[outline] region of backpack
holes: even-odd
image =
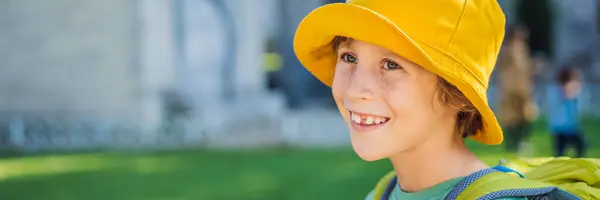
[[[571,158],[562,157],[558,158],[521,158],[506,162],[502,160],[497,166],[490,168],[478,171],[464,178],[449,194],[446,198],[448,200],[490,200],[508,197],[525,197],[529,199],[550,200],[600,200],[600,159],[594,158]],[[397,184],[397,179],[393,171],[382,178],[377,184],[373,192],[373,200],[387,200],[396,184]]]

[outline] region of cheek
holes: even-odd
[[[418,91],[418,87],[413,83],[409,80],[395,79],[397,80],[389,81],[384,79],[381,84],[382,91],[384,91],[385,100],[388,106],[391,108],[395,115],[405,115],[406,112],[410,112],[419,108],[421,103],[422,98]]]
[[[344,70],[343,66],[336,65],[335,70],[333,82],[331,88],[332,86],[332,94],[335,100],[338,101],[342,98],[348,84],[350,76],[349,72],[346,70]]]
[[[436,106],[433,98],[435,97],[434,92],[421,86],[418,82],[410,80],[405,80],[402,82],[396,82],[392,84],[388,84],[384,85],[385,89],[385,97],[386,103],[392,112],[395,119],[397,119],[396,123],[402,124],[402,126],[407,125],[415,128],[420,127],[416,124],[422,124],[426,121],[435,119],[436,111],[440,106]]]

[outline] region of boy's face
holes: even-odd
[[[439,138],[437,133],[447,133],[447,129],[453,129],[456,119],[456,110],[442,104],[436,93],[438,86],[438,76],[384,48],[361,41],[355,40],[341,45],[337,53],[338,57],[332,89],[333,96],[341,114],[349,127],[353,148],[358,155],[365,160],[371,161],[389,157],[410,150],[431,139]]]
[[[578,96],[579,96],[581,89],[581,84],[579,80],[577,79],[573,79],[565,84],[564,87],[565,94],[567,98],[574,98]]]
[[[579,94],[581,90],[580,73],[579,71],[572,69],[572,71],[568,72],[568,75],[570,80],[565,83],[562,86],[564,93],[567,98],[576,98]]]

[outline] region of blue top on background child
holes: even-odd
[[[548,114],[548,120],[552,134],[575,134],[580,131],[580,117],[579,107],[581,98],[580,97],[581,85],[578,72],[572,68],[563,68],[559,74],[558,79],[558,87],[552,88],[548,104],[549,111]]]

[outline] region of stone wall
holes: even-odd
[[[0,132],[11,145],[33,147],[37,145],[48,145],[49,141],[42,141],[41,138],[51,137],[56,144],[83,145],[89,144],[78,138],[89,138],[86,134],[92,134],[102,126],[110,124],[114,127],[121,126],[107,121],[118,121],[129,126],[136,126],[139,122],[135,118],[139,116],[140,70],[137,52],[139,43],[137,7],[137,1],[108,0],[104,1],[82,0],[49,0],[45,1],[27,0],[5,0],[0,2],[0,42],[2,47],[0,51],[0,115],[2,126]],[[92,137],[102,137],[97,134]]]
[[[8,48],[0,48],[0,138],[0,142],[22,148],[68,148],[155,145],[159,143],[192,144],[199,143],[207,132],[216,138],[229,128],[259,132],[265,124],[263,118],[273,119],[283,106],[276,96],[267,95],[263,85],[262,54],[267,35],[273,33],[276,19],[260,10],[266,8],[274,9],[272,0],[249,1],[229,0],[132,0],[128,1],[116,0],[97,1],[87,0],[0,0],[0,45]],[[166,91],[182,97],[192,110],[188,117],[170,117],[165,107]],[[247,126],[261,122],[258,129]]]
[[[0,62],[0,110],[21,111],[58,111],[99,113],[125,115],[132,110],[132,104],[136,104],[136,73],[134,51],[136,47],[135,1],[109,0],[105,1],[83,0],[49,0],[45,1],[27,0],[4,0],[1,7],[3,25],[0,31],[3,45]]]

